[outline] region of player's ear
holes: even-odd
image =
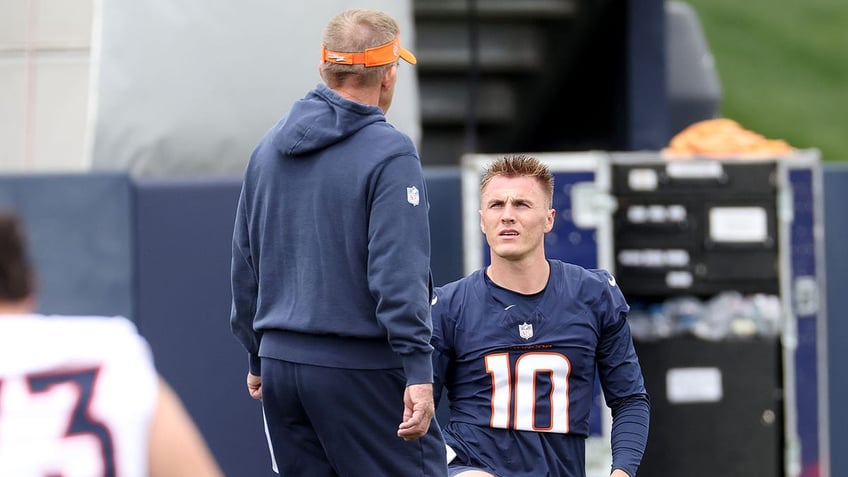
[[[551,231],[553,227],[555,219],[556,211],[555,209],[551,208],[548,212],[546,219],[545,233],[547,233]]]
[[[480,217],[480,221],[479,224],[481,231],[485,236],[485,229],[483,221],[483,214],[482,210],[478,210],[478,213]]]
[[[384,89],[390,89],[394,83],[396,79],[397,75],[397,64],[395,64],[391,67],[386,69],[384,73],[383,79],[380,86]]]

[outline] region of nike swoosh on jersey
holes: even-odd
[[[610,286],[616,286],[616,281],[614,277],[610,277],[608,280]]]

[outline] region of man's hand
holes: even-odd
[[[253,375],[249,373],[247,375],[247,386],[249,394],[252,398],[257,400],[261,400],[262,396],[261,383],[261,377]]]
[[[424,436],[427,432],[435,412],[433,389],[432,383],[408,385],[404,394],[404,405],[403,422],[399,425],[397,435],[405,440],[414,440]]]
[[[612,472],[610,477],[631,477],[626,472],[620,469],[616,469]]]

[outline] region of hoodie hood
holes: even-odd
[[[272,130],[273,143],[280,153],[286,156],[305,156],[326,148],[352,135],[361,129],[375,122],[386,122],[385,115],[378,107],[355,102],[345,99],[325,85],[320,84],[303,98],[297,101],[289,112]]]

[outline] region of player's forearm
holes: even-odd
[[[638,395],[623,399],[615,404],[612,409],[613,419],[611,437],[611,442],[613,457],[613,468],[621,471],[628,475],[635,475],[642,458],[647,442],[650,413],[650,408],[647,395]]]

